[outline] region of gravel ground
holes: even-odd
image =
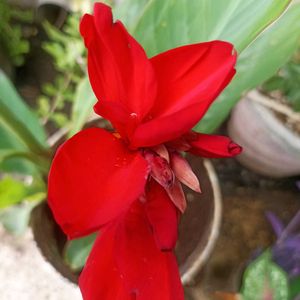
[[[76,286],[64,279],[61,275],[56,272],[50,264],[46,262],[36,246],[30,231],[28,230],[24,236],[20,237],[11,236],[0,227],[0,300],[71,300],[82,300],[80,292]]]

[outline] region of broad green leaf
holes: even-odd
[[[135,26],[137,22],[142,16],[146,7],[146,4],[150,1],[148,0],[124,0],[116,4],[113,10],[114,16],[115,19],[119,19],[125,24],[127,28],[131,29]]]
[[[271,253],[267,251],[261,255],[247,267],[243,277],[242,294],[242,300],[251,300],[258,299],[265,300],[269,299],[278,300],[289,300],[289,286],[288,279],[286,274],[279,266],[272,262],[271,257]]]
[[[0,69],[0,124],[8,130],[14,135],[30,149],[34,152],[39,153],[44,152],[47,146],[46,141],[46,135],[43,128],[39,123],[38,119],[34,114],[27,106],[17,92],[12,84],[3,72]]]
[[[65,259],[72,269],[77,271],[78,270],[82,269],[86,262],[86,260],[91,250],[96,238],[97,234],[91,234],[89,236],[71,241],[67,244],[65,251]]]
[[[155,55],[168,49],[183,45],[217,39],[226,40],[234,44],[235,48],[240,52],[248,46],[259,34],[264,29],[271,23],[278,18],[287,7],[291,0],[266,0],[262,1],[252,0],[175,0],[150,0],[145,9],[141,12],[142,7],[139,6],[136,14],[140,16],[135,24],[126,20],[130,31],[144,47],[149,56]],[[138,3],[133,0],[125,0],[123,5],[134,4]]]
[[[94,94],[90,85],[88,77],[85,77],[79,84],[76,91],[75,98],[73,106],[72,114],[71,127],[70,135],[72,135],[79,131],[83,126],[87,120],[90,115],[91,114],[93,105],[96,103],[96,98]]]
[[[239,57],[237,67],[237,74],[231,83],[215,102],[198,125],[195,130],[208,133],[214,131],[226,118],[229,114],[231,109],[241,97],[243,93],[257,86],[275,74],[278,69],[288,61],[299,45],[300,33],[300,3],[290,7],[286,13],[272,26],[260,35]]]

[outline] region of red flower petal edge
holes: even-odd
[[[111,221],[123,212],[127,210],[131,203],[137,199],[144,191],[144,187],[148,173],[148,167],[146,162],[139,152],[135,152],[129,151],[123,143],[109,132],[99,128],[92,128],[80,132],[63,144],[58,150],[54,158],[49,175],[48,188],[48,202],[54,214],[56,220],[60,225],[66,234],[71,238],[82,236],[99,229],[99,227]]]
[[[191,153],[202,157],[213,158],[220,158],[231,157],[240,154],[242,150],[242,147],[232,141],[232,140],[225,136],[210,135],[197,133],[195,134],[193,139],[190,143],[191,149],[188,151]]]
[[[178,235],[178,231],[179,213],[175,206],[170,199],[166,191],[157,183],[153,180],[151,180],[148,185],[148,190],[146,196],[147,201],[145,205],[146,209],[146,214],[148,218],[150,224],[152,228],[153,234],[158,248],[162,250],[170,250],[174,249],[176,244]]]

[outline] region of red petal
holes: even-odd
[[[164,144],[159,145],[155,146],[152,149],[155,153],[163,158],[169,163],[170,161],[169,153],[168,150]]]
[[[94,299],[113,300],[121,299],[128,300],[151,300],[155,299],[166,300],[183,300],[184,298],[175,257],[172,252],[162,252],[156,246],[144,209],[143,205],[138,200],[132,207],[123,220],[119,220],[119,223],[110,228],[107,228],[96,242],[80,277],[79,284],[85,300],[96,300]]]
[[[153,65],[158,79],[158,100],[151,111],[152,116],[155,117],[176,112],[193,104],[201,102],[211,102],[222,84],[229,74],[233,69],[236,62],[236,55],[233,51],[233,45],[227,42],[219,41],[208,42],[180,47],[167,51],[156,56],[151,59]]]
[[[242,147],[235,143],[229,138],[225,136],[211,135],[197,133],[194,137],[193,141],[190,142],[191,148],[189,152],[202,157],[214,158],[231,157],[235,156],[241,153]]]
[[[163,252],[158,249],[154,240],[144,209],[138,201],[127,216],[125,222],[123,222],[119,231],[117,240],[118,244],[116,250],[118,266],[124,277],[124,281],[129,291],[134,292],[137,300],[151,300],[155,299],[166,300],[184,300],[183,293],[175,257],[171,251]]]
[[[151,170],[151,176],[161,185],[165,188],[167,188],[173,185],[174,181],[174,174],[167,160],[164,158],[153,153],[154,152],[148,151],[147,150],[144,152],[144,156],[148,163]]]
[[[171,163],[172,169],[174,173],[178,180],[193,190],[197,192],[201,192],[199,181],[197,177],[194,173],[190,165],[187,161],[187,160],[182,157],[183,156],[176,152],[171,153]]]
[[[146,209],[147,216],[151,225],[156,243],[158,247],[162,250],[169,250],[174,248],[176,244],[178,236],[178,221],[179,213],[177,209],[169,197],[164,189],[157,183],[153,179],[149,183],[146,195],[147,201],[145,205]]]
[[[57,152],[54,158],[49,175],[49,180],[48,199],[56,220],[68,236],[72,238],[79,236],[84,235],[97,229],[102,225],[112,220],[128,208],[130,204],[140,196],[144,191],[144,186],[147,178],[148,170],[148,165],[142,156],[137,152],[128,151],[123,142],[101,128],[91,128],[80,132],[62,145]]]
[[[150,146],[162,143],[176,138],[188,131],[201,119],[211,104],[230,81],[235,73],[234,66],[236,62],[236,54],[233,50],[233,46],[227,42],[217,41],[204,43],[180,47],[163,53],[151,59],[154,68],[158,79],[158,97],[153,108],[149,114],[149,121],[142,124],[138,127],[132,139],[132,145],[136,147],[143,146]]]
[[[174,184],[170,187],[165,189],[170,198],[174,204],[180,211],[182,213],[184,213],[185,210],[187,205],[186,202],[185,194],[184,193],[182,187],[180,183],[177,179],[175,179]]]
[[[187,151],[191,148],[190,144],[190,140],[191,140],[195,139],[195,135],[197,135],[198,134],[192,131],[190,131],[185,134],[181,136],[177,139],[171,141],[167,143],[166,144],[169,149],[174,151],[178,151],[189,152]]]
[[[111,255],[115,252],[116,244],[116,232],[117,224],[112,227],[105,229],[97,239],[90,254],[86,264],[79,278],[79,284],[81,291],[84,300],[115,300],[119,299],[126,300],[135,300],[134,295],[130,295],[124,284],[124,277],[121,277],[118,269],[117,269],[114,255]]]
[[[94,7],[94,16],[89,15],[85,15],[81,22],[80,29],[81,33],[85,40],[86,47],[88,48],[88,68],[91,84],[100,104],[97,104],[96,112],[100,113],[109,119],[116,127],[121,123],[125,126],[126,120],[131,114],[135,114],[140,121],[149,111],[153,104],[156,93],[156,81],[153,68],[141,46],[129,35],[122,23],[118,21],[113,23],[111,8],[101,3],[96,3]],[[121,115],[126,114],[123,117],[116,122],[114,114],[106,104],[101,111],[98,107],[102,102],[111,102],[115,107],[119,106],[118,110],[122,111]]]
[[[126,107],[121,103],[117,103],[108,101],[104,101],[102,100],[101,102],[97,102],[94,106],[94,111],[99,115],[108,120],[112,123],[114,127],[123,137],[127,137],[127,125],[129,122],[129,117],[128,117],[130,114]]]

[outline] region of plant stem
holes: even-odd
[[[67,73],[65,76],[64,84],[63,85],[54,98],[52,102],[52,104],[48,113],[42,121],[42,124],[45,125],[48,123],[49,119],[51,116],[55,111],[58,105],[63,99],[63,93],[69,86],[71,82],[71,74]]]

